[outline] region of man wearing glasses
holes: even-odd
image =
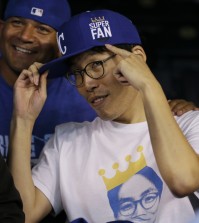
[[[90,11],[75,16],[58,31],[58,40],[61,35],[63,41],[59,41],[63,56],[42,66],[37,63],[21,73],[15,85],[14,109],[11,127],[10,154],[10,166],[16,185],[22,196],[27,222],[37,222],[50,212],[57,213],[63,208],[66,212],[70,222],[103,223],[124,220],[129,222],[140,223],[186,223],[194,217],[195,213],[189,200],[188,195],[199,190],[199,111],[190,111],[179,117],[173,116],[162,88],[147,65],[146,60],[146,55],[136,28],[130,20],[119,13],[108,10]],[[46,86],[47,76],[55,74],[57,68],[72,84],[76,86],[78,91],[99,116],[94,121],[81,123],[71,122],[57,126],[53,137],[49,139],[43,151],[38,164],[31,170],[29,166],[31,138],[31,134],[34,123],[47,97]],[[98,34],[93,36],[93,32]],[[23,159],[23,163],[19,157]]]

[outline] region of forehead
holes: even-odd
[[[69,61],[69,65],[72,66],[80,65],[86,62],[89,62],[102,59],[101,56],[103,55],[107,55],[107,51],[100,52],[92,50],[88,50],[88,51],[81,53],[75,56],[70,58]]]
[[[9,17],[6,21],[8,21],[8,22],[13,20],[16,19],[20,20],[27,23],[37,25],[37,26],[42,25],[48,27],[50,29],[54,30],[54,28],[53,28],[48,25],[44,23],[39,22],[39,21],[23,17],[17,16],[11,16],[13,17]]]

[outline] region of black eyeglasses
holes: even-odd
[[[94,61],[87,64],[84,69],[80,70],[79,69],[73,70],[67,73],[66,76],[67,79],[71,84],[77,86],[75,87],[80,87],[84,82],[84,73],[90,77],[90,78],[95,79],[101,79],[104,75],[104,65],[102,65],[110,59],[116,56],[116,54],[114,54],[103,60],[98,61]]]
[[[134,215],[136,212],[138,204],[140,204],[143,209],[146,210],[150,210],[150,209],[155,207],[158,206],[159,201],[160,197],[159,192],[149,192],[148,194],[144,195],[141,199],[137,200],[130,200],[126,199],[125,201],[120,204],[120,210],[119,210],[121,215],[126,216],[134,216]]]

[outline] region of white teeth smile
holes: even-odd
[[[31,54],[31,51],[29,50],[18,47],[16,47],[16,50],[22,52],[22,53]]]
[[[99,98],[97,99],[96,99],[92,102],[95,103],[102,101],[104,98]]]

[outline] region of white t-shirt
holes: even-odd
[[[91,223],[103,223],[116,220],[126,220],[136,223],[186,223],[194,217],[194,212],[189,200],[187,197],[181,199],[174,197],[162,178],[158,169],[152,149],[148,129],[147,122],[132,124],[123,124],[110,121],[104,121],[97,117],[93,122],[75,123],[67,123],[57,126],[54,136],[47,142],[39,161],[38,165],[33,168],[33,176],[34,184],[44,193],[51,203],[56,214],[64,208],[70,221],[82,218]],[[199,112],[190,111],[180,117],[176,117],[176,119],[189,142],[199,154]],[[175,143],[175,137],[172,142]]]

